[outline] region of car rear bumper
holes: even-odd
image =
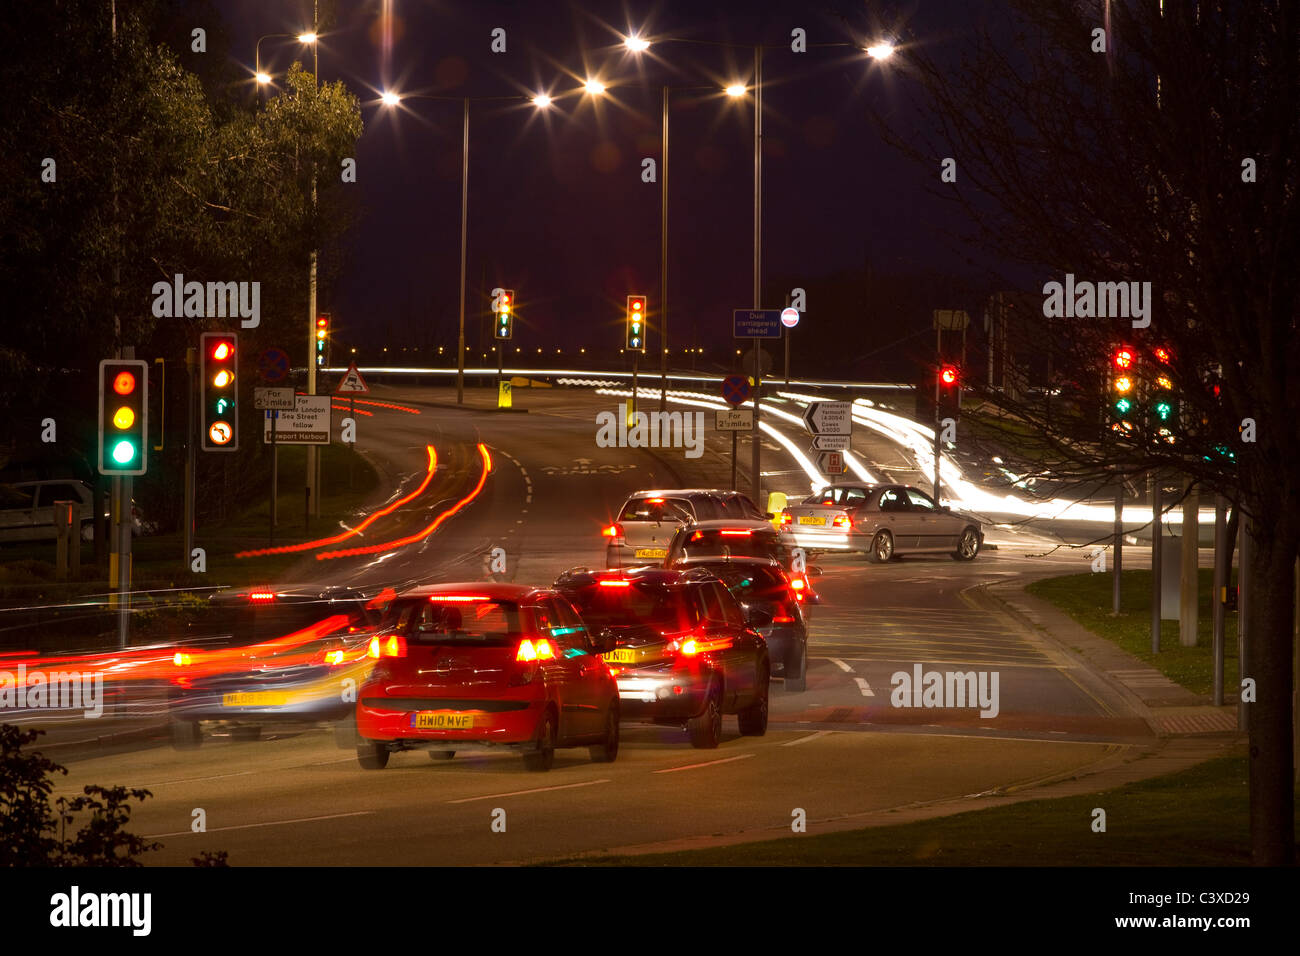
[[[795,526],[786,526],[793,546],[809,550],[836,551],[865,551],[869,547],[870,537],[853,531],[828,531],[800,529]]]
[[[712,671],[680,668],[642,668],[617,674],[621,717],[632,720],[686,720],[699,714],[704,708],[705,698],[712,676]]]
[[[294,699],[292,691],[286,691],[287,701],[281,704],[263,704],[241,705],[225,703],[226,695],[221,692],[201,692],[172,697],[169,704],[169,714],[172,719],[191,721],[221,721],[251,723],[333,721],[347,716],[355,705],[344,701],[337,694],[326,697],[306,697]],[[260,692],[278,693],[273,690]]]
[[[637,548],[629,546],[611,544],[606,547],[606,568],[624,568],[650,566],[662,567],[666,559],[668,550],[666,546],[662,548],[654,547],[647,547]]]
[[[363,738],[375,740],[476,745],[533,745],[536,741],[545,702],[544,698],[507,698],[485,699],[430,698],[426,703],[411,698],[391,699],[363,689],[356,710],[358,734]],[[442,714],[473,720],[469,727],[415,727],[416,714]]]
[[[790,659],[791,654],[806,644],[806,638],[800,630],[791,626],[780,625],[767,628],[760,628],[759,632],[767,643],[772,676],[784,675],[786,662]]]

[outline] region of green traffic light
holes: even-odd
[[[1168,420],[1172,410],[1170,405],[1164,402],[1156,403],[1155,410],[1161,420]]]
[[[1131,403],[1128,399],[1120,398],[1115,404],[1115,409],[1120,415],[1127,414],[1131,409]]]
[[[123,439],[113,446],[111,453],[114,462],[120,465],[126,465],[130,463],[135,459],[136,453],[136,449],[133,443]]]

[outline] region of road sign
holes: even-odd
[[[813,402],[805,409],[803,420],[810,434],[815,435],[851,435],[852,428],[851,403],[842,401]]]
[[[715,411],[715,425],[717,431],[753,431],[753,409],[731,409]]]
[[[851,435],[823,434],[814,436],[811,447],[812,451],[845,451],[850,449]]]
[[[268,382],[277,382],[283,380],[289,373],[289,356],[284,350],[277,348],[268,348],[261,353],[258,360],[258,371],[261,378]]]
[[[334,393],[368,393],[369,389],[353,361],[337,387]]]
[[[781,310],[733,310],[733,334],[735,338],[780,338],[782,334],[781,329]]]
[[[329,395],[321,396],[295,395],[295,409],[280,413],[276,427],[276,444],[330,444],[331,400]],[[264,418],[264,442],[270,444],[271,418]]]
[[[254,408],[261,410],[276,410],[293,411],[296,406],[294,389],[290,387],[254,387]]]
[[[780,318],[781,322],[786,328],[793,329],[798,325],[800,317],[798,310],[792,307],[788,307],[781,311]]]
[[[721,390],[723,399],[733,406],[738,406],[748,400],[751,394],[751,387],[747,378],[741,375],[732,375],[723,379]]]
[[[846,470],[843,453],[839,451],[826,451],[819,454],[817,460],[818,469],[823,475],[832,476],[843,474]]]
[[[962,310],[933,310],[933,328],[944,330],[957,330],[964,331],[968,327],[970,322],[968,313]]]

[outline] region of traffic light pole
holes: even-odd
[[[196,399],[195,378],[198,361],[198,349],[186,348],[187,408],[185,437],[186,457],[184,480],[183,550],[183,568],[188,572],[191,567],[195,525],[194,515],[195,503],[195,483]]]
[[[1123,531],[1122,521],[1123,505],[1123,485],[1122,481],[1116,485],[1114,507],[1113,551],[1112,616],[1118,616],[1121,608],[1121,586]]]
[[[1151,570],[1152,574],[1151,597],[1151,653],[1159,653],[1160,647],[1162,611],[1161,607],[1163,542],[1162,523],[1162,483],[1158,472],[1154,472],[1149,478],[1152,506],[1152,549]]]

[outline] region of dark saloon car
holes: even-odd
[[[774,559],[737,557],[726,561],[703,561],[694,567],[702,567],[718,577],[741,606],[746,616],[767,642],[773,676],[783,677],[786,691],[799,692],[806,690],[808,631],[804,608],[793,582],[803,579],[789,575]]]
[[[617,645],[604,655],[615,677],[625,719],[684,725],[695,748],[716,748],[721,740],[723,714],[736,713],[741,734],[760,736],[766,732],[771,668],[766,641],[746,619],[740,606],[717,576],[701,568],[684,571],[645,567],[622,571],[574,569],[559,577],[554,587],[577,605],[590,629],[611,634]]]

